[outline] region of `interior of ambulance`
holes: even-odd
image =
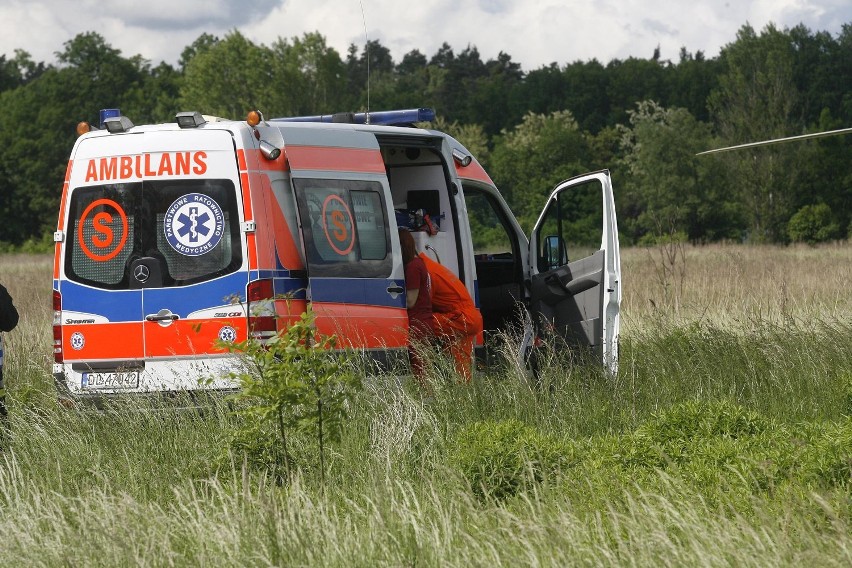
[[[388,177],[398,226],[410,228],[418,249],[465,279],[463,257],[458,219],[460,214],[451,195],[457,194],[460,189],[450,179],[447,164],[438,149],[441,139],[396,139],[378,137]],[[473,242],[478,299],[486,333],[503,330],[511,324],[518,323],[521,312],[517,303],[522,300],[523,270],[520,249],[522,245],[510,222],[507,214],[495,197],[474,183],[466,183],[462,189]]]

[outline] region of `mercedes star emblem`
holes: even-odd
[[[141,264],[136,266],[134,270],[134,276],[137,281],[142,282],[146,282],[150,275],[149,269],[145,264]]]

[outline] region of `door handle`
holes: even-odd
[[[404,292],[405,291],[403,287],[399,286],[391,286],[387,288],[387,292],[391,294],[400,294]]]
[[[155,322],[162,322],[166,321],[171,322],[177,320],[180,316],[171,312],[168,310],[161,310],[156,314],[149,314],[145,316],[146,321]]]
[[[550,274],[544,278],[546,283],[555,285],[568,294],[575,295],[590,289],[598,285],[601,271],[597,271],[591,274],[583,275],[570,281],[566,284],[555,274]]]

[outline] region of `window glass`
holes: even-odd
[[[111,289],[128,289],[129,267],[137,258],[155,257],[162,263],[163,287],[195,283],[233,272],[242,264],[239,224],[235,188],[230,180],[160,180],[129,184],[110,184],[75,189],[71,196],[66,272],[70,279],[94,286]]]
[[[361,258],[365,260],[382,260],[387,256],[388,250],[386,236],[387,232],[384,212],[380,193],[373,191],[350,191],[355,218]]]
[[[287,225],[293,238],[293,242],[299,244],[301,240],[297,215],[295,199],[292,188],[288,180],[280,179],[276,179],[272,181],[272,190],[276,200],[277,205],[283,214]]]
[[[475,255],[502,258],[513,258],[513,240],[509,235],[505,220],[495,209],[496,205],[486,194],[473,188],[465,188],[465,199],[473,242]]]
[[[241,265],[239,219],[233,186],[230,181],[216,180],[173,180],[167,181],[146,182],[144,187],[145,201],[152,209],[151,213],[154,218],[156,242],[144,243],[143,251],[155,250],[164,256],[171,278],[183,282],[194,282],[231,272]]]
[[[87,283],[122,288],[122,281],[126,282],[125,270],[132,252],[137,230],[136,215],[136,199],[141,190],[141,183],[131,183],[80,188],[73,193],[70,212],[70,224],[67,237],[69,243],[66,255],[66,270],[72,278]]]
[[[386,277],[390,275],[392,263],[386,208],[381,183],[351,180],[329,180],[299,179],[294,182],[301,220],[310,276]]]
[[[543,272],[589,256],[600,250],[603,236],[603,190],[599,180],[591,180],[585,183],[565,189],[549,202],[536,236],[538,270]]]

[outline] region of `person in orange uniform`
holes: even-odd
[[[419,253],[431,277],[433,321],[435,334],[446,343],[448,351],[453,357],[456,371],[467,383],[472,379],[472,359],[474,339],[483,329],[483,321],[481,315],[463,282],[449,269],[433,260],[424,253]]]
[[[417,255],[414,241],[409,231],[400,228],[398,232],[400,240],[405,277],[406,293],[406,303],[409,320],[409,358],[413,373],[416,379],[422,383],[425,375],[425,366],[420,350],[434,339],[431,280],[430,275],[423,260]]]

